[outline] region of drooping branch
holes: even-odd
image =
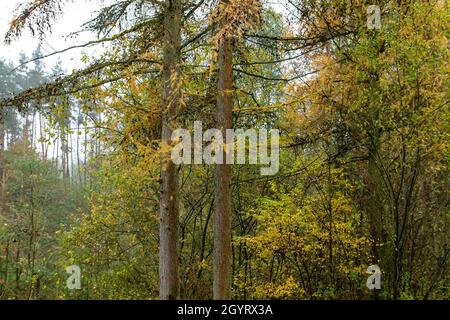
[[[16,107],[20,110],[23,110],[26,104],[31,101],[38,101],[48,99],[52,97],[64,96],[88,89],[90,89],[125,78],[127,74],[121,74],[120,72],[133,65],[140,63],[145,63],[144,67],[138,69],[138,74],[143,74],[149,71],[147,64],[158,64],[158,61],[146,58],[141,55],[137,54],[124,59],[105,61],[94,63],[84,69],[73,72],[69,75],[58,78],[53,82],[43,84],[37,87],[28,89],[7,98],[0,99],[0,108],[11,106]],[[111,70],[119,75],[110,77],[98,81],[94,83],[83,83],[87,77],[94,76],[107,68],[111,68]]]
[[[51,31],[51,22],[55,20],[62,12],[62,4],[65,0],[36,0],[24,6],[23,10],[20,6],[15,10],[20,11],[10,23],[10,27],[5,36],[5,41],[8,45],[13,40],[20,37],[24,28],[28,27],[33,36],[38,35],[41,39],[46,31]]]

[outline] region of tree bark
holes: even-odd
[[[174,124],[174,117],[177,113],[180,107],[180,92],[179,88],[180,80],[180,72],[179,68],[180,62],[181,38],[181,0],[168,1],[164,19],[163,93],[162,114],[162,131],[161,136],[162,148],[160,169],[161,181],[160,212],[160,261],[159,265],[160,283],[160,300],[177,299],[179,295],[178,260],[177,248],[178,238],[178,202],[177,195],[178,183],[177,168],[171,160],[169,146],[171,142],[171,136]]]
[[[215,199],[214,234],[213,291],[213,299],[230,299],[231,293],[231,195],[230,191],[231,173],[231,165],[226,163],[216,165],[215,178]],[[232,110],[233,100],[232,96],[233,84],[233,64],[232,60],[233,44],[232,35],[226,35],[219,40],[218,67],[218,85],[217,108],[217,126],[222,132],[223,137],[226,137],[226,129],[232,129]],[[223,159],[226,159],[226,153],[224,150]]]

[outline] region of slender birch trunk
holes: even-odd
[[[163,95],[162,112],[162,127],[161,138],[162,142],[161,167],[160,173],[161,177],[160,220],[160,261],[159,265],[160,283],[160,299],[177,299],[179,295],[178,260],[177,248],[178,236],[178,203],[177,194],[178,184],[177,169],[175,165],[171,160],[169,146],[171,142],[171,136],[173,128],[173,120],[180,106],[180,92],[179,88],[180,80],[180,75],[179,64],[180,66],[181,20],[182,11],[181,4],[181,0],[173,0],[167,2],[164,20]]]

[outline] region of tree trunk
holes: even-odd
[[[23,149],[24,155],[29,147],[30,141],[29,137],[30,127],[29,114],[27,111],[25,114],[25,120],[23,130]]]
[[[178,239],[178,203],[177,194],[178,184],[177,169],[175,165],[171,160],[171,153],[168,147],[171,142],[171,136],[173,128],[173,120],[180,106],[180,92],[179,88],[180,80],[180,74],[179,66],[180,62],[181,36],[181,0],[171,0],[167,4],[164,21],[164,37],[163,78],[162,128],[161,139],[162,148],[160,173],[161,177],[160,216],[160,261],[159,265],[160,283],[160,299],[177,299],[179,294],[178,263],[177,245]]]
[[[87,150],[88,138],[87,125],[87,121],[86,124],[83,124],[84,130],[84,161],[83,165],[84,173],[84,186],[86,186],[87,182],[87,168],[88,170],[87,161]]]
[[[6,150],[5,149],[5,129],[4,110],[0,108],[0,210],[1,212],[3,201],[3,196],[4,176],[4,161],[2,151]]]
[[[76,150],[77,166],[78,182],[81,187],[82,185],[81,166],[80,155],[80,122],[79,120],[80,116],[79,114],[77,121],[77,131]]]
[[[41,145],[42,158],[45,162],[47,159],[47,143],[45,142],[45,138],[44,134],[45,130],[44,125],[44,121],[42,118],[42,112],[39,112],[39,129],[40,133]]]
[[[216,165],[215,180],[215,199],[214,234],[214,253],[213,274],[214,278],[213,289],[213,295],[214,299],[230,299],[231,289],[231,196],[230,192],[231,172],[231,165],[226,163]],[[219,40],[218,67],[218,84],[217,107],[217,126],[222,132],[223,137],[226,137],[226,129],[232,129],[232,115],[233,65],[232,60],[233,44],[231,35],[226,35]],[[225,150],[222,159],[226,159]]]

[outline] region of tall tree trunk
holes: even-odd
[[[45,138],[44,134],[45,130],[44,126],[44,122],[42,118],[42,113],[43,112],[39,111],[39,129],[40,133],[41,145],[42,158],[44,161],[47,160],[47,143],[45,142]]]
[[[178,261],[177,247],[178,239],[178,201],[177,196],[178,182],[177,169],[175,165],[171,160],[171,153],[168,147],[171,142],[171,138],[173,127],[173,120],[180,107],[180,74],[181,24],[181,0],[173,0],[167,2],[164,23],[164,37],[163,78],[162,128],[161,137],[162,142],[161,167],[160,171],[161,179],[160,214],[160,261],[159,265],[160,283],[160,299],[177,299],[179,294]]]
[[[20,262],[20,241],[17,241],[16,244],[15,267],[15,297],[17,301],[19,299],[20,291],[21,293],[20,286],[21,269]]]
[[[55,161],[55,165],[58,170],[59,168],[59,148],[60,148],[59,143],[60,139],[58,138],[57,138],[55,140],[55,145],[54,150],[56,154],[55,158],[54,156]],[[57,129],[57,135],[55,136],[59,137],[61,133],[60,134],[60,129]]]
[[[368,156],[367,179],[366,184],[368,197],[366,206],[368,218],[369,228],[372,244],[372,255],[375,263],[380,265],[383,269],[385,262],[384,258],[385,254],[385,234],[383,226],[384,224],[383,219],[384,213],[382,196],[383,178],[380,171],[379,154],[380,150],[381,132],[378,126],[376,125],[379,120],[379,105],[375,102],[374,94],[379,86],[378,80],[380,76],[376,75],[370,81],[369,105],[368,106],[368,120],[371,125],[369,135],[370,139],[368,147]],[[379,299],[379,290],[373,290],[373,299]]]
[[[36,133],[36,124],[35,119],[36,113],[33,111],[31,115],[31,133],[30,142],[30,146],[33,150],[34,146]]]
[[[214,234],[213,293],[214,299],[230,299],[231,291],[231,196],[230,192],[231,172],[231,165],[225,163],[216,165],[215,180],[215,197]],[[232,61],[233,41],[231,35],[225,34],[223,38],[219,40],[218,65],[218,84],[217,107],[217,126],[222,132],[223,137],[226,137],[226,129],[232,129],[232,115],[233,65]],[[224,149],[223,159],[226,159],[226,153]],[[223,1],[224,5],[228,1]]]
[[[0,209],[2,209],[3,199],[4,174],[4,161],[2,151],[6,150],[5,149],[5,117],[5,113],[3,109],[0,109]]]
[[[61,130],[60,143],[61,141],[61,156],[62,170],[63,178],[64,182],[67,182],[68,176],[68,170],[67,161],[68,163],[67,155],[67,151],[68,147],[67,144],[66,129],[62,129],[64,130]]]
[[[84,130],[84,161],[83,165],[84,173],[84,184],[86,187],[87,181],[87,168],[88,170],[87,161],[87,152],[88,136],[87,127],[87,122],[85,122],[86,124],[83,124]],[[86,118],[85,119],[86,121]]]
[[[81,170],[80,151],[80,122],[79,120],[80,116],[79,114],[77,121],[77,131],[76,150],[77,166],[78,182],[81,187],[82,184]]]
[[[73,145],[74,143],[73,142],[71,133],[69,131],[68,135],[68,139],[69,143],[68,148],[68,156],[67,154],[68,162],[68,171],[69,183],[71,183],[73,182],[74,174],[74,164]]]
[[[30,128],[29,114],[27,111],[25,114],[25,120],[23,130],[23,151],[25,155],[25,153],[29,147],[30,142],[29,138]]]
[[[0,150],[3,151],[5,146],[5,113],[3,109],[0,109]]]

